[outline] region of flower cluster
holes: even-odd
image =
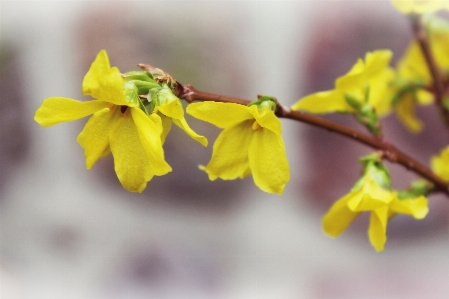
[[[114,158],[114,167],[119,180],[125,189],[135,192],[142,192],[153,177],[168,174],[172,169],[165,159],[162,145],[173,121],[191,136],[202,144],[206,146],[207,140],[193,132],[185,121],[181,104],[177,98],[145,73],[122,75],[116,67],[110,67],[109,60],[106,52],[102,49],[96,58],[84,79],[82,87],[83,94],[91,96],[96,99],[83,102],[61,97],[54,97],[46,99],[36,113],[35,118],[36,122],[45,127],[51,126],[59,123],[78,119],[92,115],[77,139],[79,143],[84,149],[86,160],[86,168],[91,169],[98,159],[106,156],[111,152]],[[138,95],[143,89],[153,96],[153,112],[148,110]]]
[[[400,213],[422,220],[428,213],[428,195],[435,191],[449,192],[449,146],[430,159],[431,170],[425,166],[412,169],[424,178],[410,184],[408,190],[393,190],[388,169],[383,164],[383,158],[397,163],[401,154],[403,165],[410,169],[421,163],[408,157],[383,139],[381,119],[393,112],[410,131],[418,133],[424,126],[415,114],[416,106],[436,104],[449,129],[449,86],[449,23],[428,13],[449,8],[449,1],[427,0],[392,0],[393,5],[401,12],[409,15],[416,33],[421,29],[395,67],[389,66],[393,53],[389,49],[374,50],[358,60],[347,73],[337,78],[333,89],[307,95],[295,103],[289,110],[272,97],[262,95],[254,102],[226,100],[218,103],[223,97],[205,93],[195,99],[190,97],[193,90],[182,85],[164,71],[149,65],[139,64],[141,70],[122,73],[115,67],[111,67],[106,52],[101,50],[86,75],[82,84],[82,93],[93,98],[84,102],[58,96],[45,99],[35,115],[36,122],[45,127],[91,115],[77,139],[84,151],[87,169],[91,169],[99,159],[112,154],[117,177],[124,188],[133,192],[142,192],[153,177],[165,175],[173,170],[165,158],[163,146],[173,124],[203,146],[208,146],[208,140],[191,129],[185,118],[185,113],[223,129],[214,143],[210,162],[198,167],[207,174],[210,180],[232,180],[252,176],[255,185],[265,192],[281,194],[290,178],[290,168],[282,135],[281,117],[296,119],[337,131],[338,124],[331,128],[319,116],[313,116],[315,121],[297,115],[343,113],[353,115],[368,131],[369,144],[379,151],[360,159],[363,169],[361,177],[347,194],[336,201],[325,215],[322,222],[325,233],[336,238],[363,212],[370,212],[368,237],[375,250],[383,251],[387,238],[386,233],[389,220]],[[349,134],[346,127],[339,132],[356,140],[360,133]],[[180,99],[189,101],[185,112]],[[194,99],[202,102],[192,103]]]
[[[370,212],[370,217],[368,233],[369,238],[372,245],[377,251],[382,251],[387,240],[386,233],[388,221],[397,214],[411,215],[416,219],[422,219],[428,214],[428,201],[425,196],[421,195],[417,196],[409,196],[406,192],[402,193],[392,190],[390,176],[377,153],[360,159],[363,165],[363,177],[356,183],[348,194],[337,200],[323,218],[323,229],[330,237],[338,237],[352,223],[354,219],[364,212]]]
[[[173,123],[202,145],[207,146],[207,139],[191,130],[184,117],[184,110],[179,98],[173,93],[175,80],[162,71],[145,65],[147,71],[120,73],[116,67],[110,67],[109,60],[106,52],[101,50],[84,79],[82,89],[84,95],[89,95],[96,99],[83,102],[61,97],[46,98],[34,116],[37,123],[46,127],[92,115],[77,139],[84,150],[87,169],[92,168],[98,159],[112,153],[117,177],[125,189],[135,192],[142,192],[153,177],[164,175],[173,170],[165,160],[163,145]],[[282,194],[285,185],[289,179],[289,168],[281,135],[281,124],[274,112],[275,104],[271,98],[266,97],[247,106],[230,103],[204,102],[190,105],[188,112],[195,117],[212,123],[225,129],[215,144],[211,162],[204,169],[212,180],[219,178],[226,180],[245,177],[252,174],[256,185],[266,192]]]

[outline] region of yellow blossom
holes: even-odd
[[[206,138],[195,133],[190,127],[186,121],[184,115],[184,110],[180,101],[172,92],[170,88],[165,84],[164,84],[161,89],[155,91],[155,99],[157,103],[153,112],[158,113],[162,120],[163,128],[163,132],[161,137],[163,142],[165,141],[167,135],[171,129],[172,122],[185,132],[192,138],[197,141],[204,146],[207,146],[208,142]]]
[[[222,103],[209,101],[200,103],[188,104],[187,113],[201,120],[211,123],[224,130],[220,133],[213,147],[212,159],[203,169],[212,181],[218,178],[225,180],[232,180],[238,178],[243,178],[251,174],[256,185],[265,192],[282,194],[285,185],[289,180],[289,166],[286,156],[284,143],[281,134],[281,123],[272,110],[262,105],[256,105],[246,106],[233,103]]]
[[[350,224],[363,212],[370,212],[370,217],[368,233],[369,240],[376,251],[383,251],[387,239],[386,235],[388,220],[396,214],[404,214],[413,216],[416,219],[422,219],[428,214],[428,203],[426,198],[422,196],[404,199],[399,199],[397,192],[391,191],[382,186],[376,181],[376,174],[368,173],[356,184],[352,191],[337,201],[333,205],[323,218],[323,228],[326,234],[332,237],[336,237],[343,233]]]
[[[317,114],[337,112],[355,112],[354,107],[350,105],[346,99],[349,96],[359,102],[360,105],[365,104],[366,96],[368,91],[368,104],[375,108],[378,115],[384,115],[390,112],[390,107],[391,91],[387,88],[389,82],[394,76],[393,70],[389,67],[389,63],[392,57],[392,52],[389,50],[380,50],[373,52],[368,52],[365,57],[365,61],[359,59],[349,72],[336,80],[335,89],[331,90],[314,93],[303,98],[292,106],[292,110],[302,110]]]
[[[444,180],[449,182],[449,146],[447,146],[447,147],[443,149],[439,155],[435,156],[432,157],[431,162],[431,166],[434,172],[440,177]]]
[[[449,10],[449,1],[445,0],[392,0],[393,6],[401,12],[405,14],[414,13],[420,14],[434,12],[438,10],[446,9]]]
[[[165,162],[161,139],[162,125],[160,117],[156,114],[147,115],[140,109],[138,100],[132,101],[126,97],[123,88],[124,81],[116,67],[110,67],[109,61],[106,51],[100,51],[85,77],[82,86],[83,94],[92,96],[96,99],[83,102],[63,97],[54,97],[45,99],[35,115],[36,122],[45,127],[51,126],[59,123],[79,119],[92,114],[77,140],[84,149],[87,169],[91,169],[98,159],[107,155],[112,152],[116,173],[121,183],[125,189],[135,192],[142,192],[145,188],[147,183],[155,176],[161,176],[171,171],[171,167]]]
[[[423,125],[421,121],[416,117],[415,111],[417,105],[422,106],[426,106],[434,103],[434,97],[432,93],[424,88],[432,86],[433,80],[431,75],[425,58],[418,42],[414,39],[410,44],[402,57],[398,63],[396,71],[396,86],[398,97],[395,101],[395,109],[398,119],[403,123],[406,128],[415,133],[422,131]],[[448,53],[449,49],[449,25],[444,21],[434,17],[428,19],[428,24],[429,42],[431,46],[431,52],[439,69],[446,73],[449,69],[449,57]]]

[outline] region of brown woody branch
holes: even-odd
[[[277,103],[276,115],[281,118],[285,118],[294,120],[305,123],[328,130],[347,137],[370,147],[383,153],[384,158],[394,163],[399,164],[412,171],[424,178],[433,183],[435,187],[435,191],[442,192],[449,196],[449,184],[437,176],[427,167],[405,153],[392,144],[386,141],[364,133],[341,124],[330,121],[317,116],[299,111],[294,111],[289,108]],[[234,103],[246,105],[251,101],[216,94],[203,92],[194,88],[192,85],[183,85],[178,82],[176,86],[176,92],[178,97],[185,100],[189,103],[196,101],[212,101]]]
[[[449,130],[449,111],[444,105],[445,85],[444,78],[439,68],[438,67],[433,54],[431,50],[431,46],[429,40],[426,30],[425,25],[421,16],[413,14],[410,18],[414,34],[417,40],[427,64],[430,73],[433,81],[433,93],[435,98],[435,102],[438,107],[440,111],[446,126]]]

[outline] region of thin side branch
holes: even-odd
[[[435,187],[435,192],[442,192],[449,196],[449,184],[437,176],[427,167],[397,148],[393,144],[351,128],[322,118],[315,115],[309,114],[299,111],[294,111],[289,108],[277,103],[276,115],[281,118],[286,118],[305,123],[328,130],[347,137],[351,139],[364,144],[376,150],[382,151],[385,158],[391,162],[401,165],[433,183]],[[194,88],[192,85],[181,85],[178,81],[176,89],[178,98],[186,100],[189,104],[195,101],[211,101],[235,103],[245,105],[249,104],[251,101],[216,94],[203,92]]]
[[[445,91],[444,79],[432,53],[428,36],[426,32],[425,25],[420,15],[411,15],[411,21],[414,34],[418,42],[430,72],[433,82],[433,92],[435,99],[436,104],[441,112],[444,122],[449,131],[449,110],[445,108],[443,103]]]

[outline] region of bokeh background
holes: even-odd
[[[345,73],[365,51],[391,47],[397,61],[411,38],[407,20],[393,9],[388,1],[99,1],[0,1],[0,295],[1,299],[80,298],[86,299],[173,298],[358,298],[446,298],[449,293],[448,199],[435,196],[431,198],[430,213],[425,220],[415,221],[406,217],[397,217],[391,221],[385,252],[375,253],[366,237],[367,217],[360,217],[345,234],[333,241],[321,231],[321,217],[334,201],[347,192],[361,172],[356,158],[371,151],[330,132],[283,120],[284,137],[291,168],[291,180],[282,196],[265,194],[254,186],[251,179],[210,182],[197,166],[208,162],[212,148],[203,148],[174,127],[165,145],[167,159],[174,169],[172,173],[152,180],[142,194],[128,193],[122,189],[115,176],[111,158],[100,160],[91,171],[85,170],[83,152],[75,140],[86,120],[67,123],[44,129],[33,121],[34,113],[45,97],[60,96],[83,99],[80,82],[100,49],[106,49],[112,64],[124,71],[137,69],[136,63],[147,63],[162,68],[184,84],[190,83],[201,90],[254,100],[258,94],[274,95],[287,106],[309,93],[332,88],[335,78]],[[430,107],[417,111],[429,123],[423,135],[411,136],[392,115],[385,120],[389,138],[424,162],[447,143]],[[211,145],[219,132],[215,127],[187,118],[196,131],[209,137]],[[403,188],[414,175],[392,165],[395,186]],[[327,116],[333,120],[357,126],[349,117]]]

